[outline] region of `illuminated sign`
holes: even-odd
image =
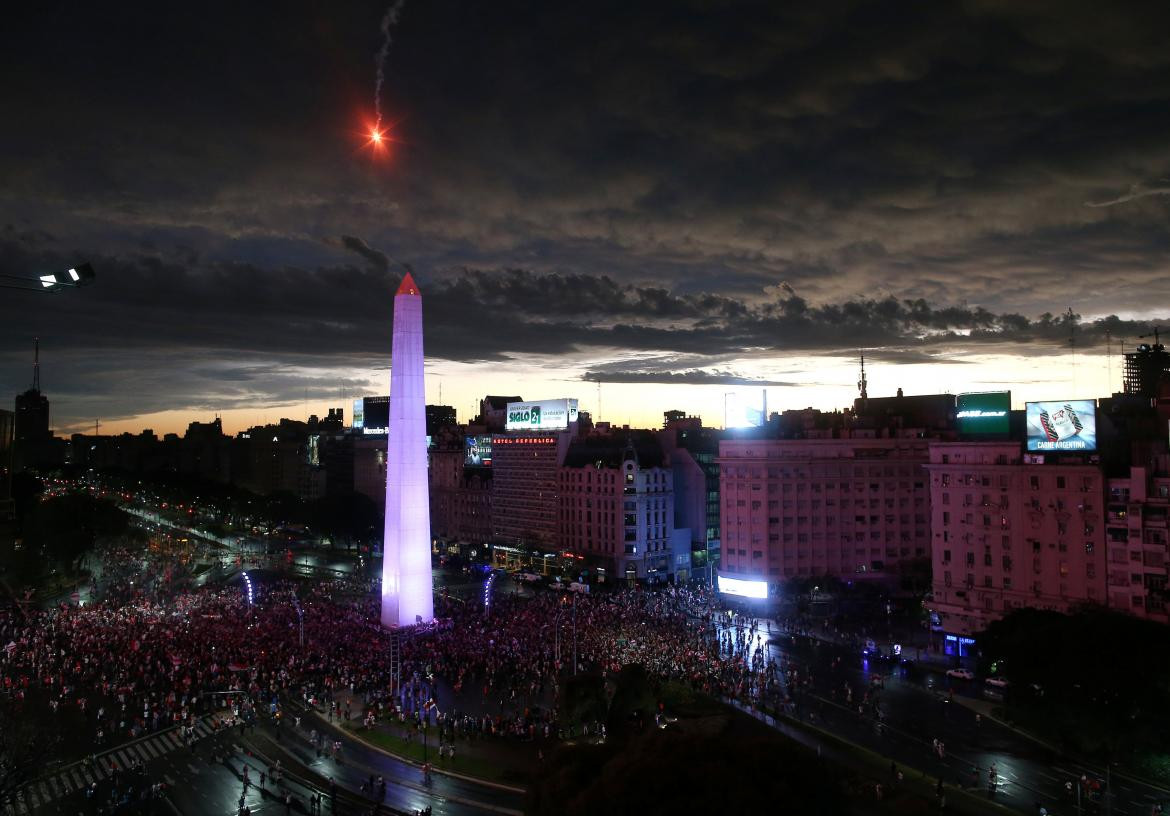
[[[956,416],[959,433],[964,436],[1006,436],[1009,431],[1010,401],[1010,391],[997,392],[971,393],[957,395]]]
[[[505,429],[510,431],[517,430],[562,430],[567,428],[569,423],[578,421],[578,401],[574,399],[557,399],[534,402],[516,402],[507,404]]]
[[[766,599],[769,595],[766,581],[739,579],[718,575],[718,591],[723,594],[760,599]]]
[[[359,398],[353,401],[352,428],[359,429],[364,427],[364,399]]]
[[[765,421],[763,402],[763,397],[761,393],[761,404],[758,406],[750,404],[742,395],[736,392],[727,392],[725,396],[725,427],[730,429],[756,427],[762,426]]]
[[[1070,400],[1061,402],[1026,402],[1027,434],[1026,441],[1027,451],[1093,451],[1097,449],[1095,414],[1095,400]]]
[[[491,438],[493,447],[525,444],[530,445],[534,444],[547,445],[556,444],[556,437],[511,437],[495,436]]]
[[[490,467],[492,463],[492,438],[489,434],[480,436],[465,436],[465,466],[476,467]]]

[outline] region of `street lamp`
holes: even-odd
[[[35,279],[6,274],[0,274],[0,288],[16,289],[27,291],[56,292],[66,288],[76,288],[88,285],[94,281],[95,273],[91,264],[83,263],[63,271],[39,276]]]

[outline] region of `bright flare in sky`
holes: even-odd
[[[371,141],[375,144],[381,144],[383,139],[383,135],[381,131],[376,128],[371,130]]]

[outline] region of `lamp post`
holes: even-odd
[[[55,292],[65,288],[75,288],[91,284],[95,278],[95,273],[92,266],[88,263],[83,263],[64,271],[51,274],[41,275],[35,278],[29,278],[8,274],[0,273],[0,288],[42,292]]]

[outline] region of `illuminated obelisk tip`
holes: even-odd
[[[407,273],[394,297],[385,515],[381,622],[384,627],[406,626],[433,620],[433,606],[425,413],[424,368],[421,294],[411,275]]]

